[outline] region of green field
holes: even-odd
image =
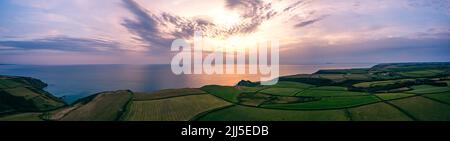
[[[254,93],[264,89],[264,87],[252,87],[242,86],[238,86],[235,88],[243,92],[248,93]]]
[[[333,97],[350,96],[360,96],[367,95],[366,93],[358,92],[343,91],[339,91],[321,90],[306,90],[302,92],[297,94],[296,96],[304,96],[321,97]]]
[[[376,94],[376,96],[377,96],[384,100],[390,100],[402,98],[414,96],[415,94],[399,93],[379,93],[381,94]]]
[[[21,83],[10,80],[4,79],[0,79],[0,89],[13,88],[23,86]]]
[[[408,93],[421,94],[426,94],[437,93],[450,92],[450,87],[441,87],[426,85],[421,85],[419,86],[412,86],[413,90],[409,91],[408,92]]]
[[[351,107],[356,106],[373,103],[380,101],[374,96],[353,96],[349,97],[336,97],[322,98],[322,99],[318,101],[304,102],[300,103],[284,104],[277,104],[263,105],[262,107],[270,108],[283,109],[300,109],[298,110],[307,109],[335,109]]]
[[[208,94],[202,95],[197,95],[177,97],[165,99],[158,100],[142,101],[133,101],[122,119],[129,121],[186,121],[203,112],[214,109],[230,105],[230,103],[226,102]]]
[[[14,88],[10,88],[3,90],[7,93],[13,96],[23,98],[23,100],[28,102],[32,104],[33,106],[28,107],[37,111],[44,111],[54,109],[59,107],[64,106],[64,103],[54,100],[55,99],[49,96],[49,95],[36,92],[40,90],[31,90],[30,88],[24,87],[18,87]],[[16,102],[19,103],[19,102],[20,101]]]
[[[450,120],[450,109],[450,105],[444,104],[431,100],[421,97],[414,97],[410,98],[391,101],[391,103],[399,107],[407,112],[417,119],[419,120],[434,121],[446,121]]]
[[[94,98],[86,104],[83,105],[71,111],[64,116],[61,120],[66,121],[110,121],[117,120],[121,114],[125,110],[124,108],[129,100],[130,101],[132,97],[132,93],[125,91],[118,91],[114,92],[107,92],[99,94]]]
[[[213,85],[209,85],[201,88],[203,91],[208,92],[208,93],[216,96],[226,100],[230,102],[237,103],[238,103],[238,96],[242,91],[239,90],[233,87],[229,86],[223,86]]]
[[[134,93],[134,100],[139,100],[143,101],[148,100],[160,99],[173,97],[180,96],[192,95],[199,94],[203,94],[207,93],[199,89],[189,88],[183,88],[181,89],[170,89],[162,90],[150,93],[144,93],[142,92]]]
[[[347,74],[343,76],[347,79],[354,80],[370,80],[371,78],[366,74]]]
[[[439,101],[444,102],[448,104],[450,104],[450,92],[444,92],[446,93],[434,94],[430,94],[424,95],[425,97],[433,99]]]
[[[266,86],[264,87],[285,88],[293,88],[304,89],[309,88],[315,86],[313,85],[302,83],[294,82],[284,81],[280,81],[276,84],[271,86]]]
[[[269,89],[265,89],[260,92],[263,93],[272,95],[285,96],[293,96],[297,93],[301,91],[302,91],[302,89],[292,88],[267,88]]]
[[[314,87],[309,89],[310,90],[322,90],[337,91],[347,91],[347,88],[346,87],[336,86],[322,86],[318,87]]]
[[[430,77],[438,75],[438,74],[443,72],[444,71],[436,70],[421,70],[417,71],[412,71],[404,72],[400,72],[400,74],[406,77]]]
[[[397,83],[401,83],[410,81],[414,81],[414,79],[401,79],[399,80],[391,80],[381,81],[365,82],[354,84],[353,86],[357,87],[361,87],[366,88],[371,87],[384,86],[393,84]]]
[[[334,81],[345,80],[346,78],[345,79],[344,74],[319,74],[317,75],[320,79],[321,78],[329,79]]]
[[[349,110],[352,120],[359,121],[408,121],[413,120],[399,110],[387,104],[383,103],[375,103],[377,104],[372,104],[358,107],[349,109]]]
[[[312,111],[302,111],[280,110],[268,109],[248,107],[242,106],[235,106],[206,114],[198,119],[196,120],[205,121],[344,121],[348,120],[348,118],[343,110],[334,110]]]

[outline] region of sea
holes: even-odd
[[[197,88],[206,85],[225,85],[230,86],[235,85],[241,80],[259,81],[262,76],[259,74],[219,74],[210,75],[204,74],[187,74],[177,75],[172,72],[170,65],[135,65],[113,64],[105,65],[0,65],[0,75],[21,76],[33,77],[39,79],[48,84],[45,90],[58,97],[62,97],[69,103],[81,98],[100,92],[118,90],[131,90],[137,92],[151,92],[163,89],[180,88]],[[357,64],[316,64],[294,65],[280,65],[279,71],[281,76],[300,74],[310,74],[322,69],[366,68],[371,67],[376,64],[369,64],[359,63]]]

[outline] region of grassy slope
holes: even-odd
[[[367,95],[366,93],[358,92],[342,91],[338,91],[320,90],[307,90],[297,94],[296,96],[306,96],[323,97],[331,97],[348,96],[360,96]]]
[[[435,121],[450,120],[450,109],[450,105],[439,103],[435,101],[431,100],[421,97],[413,97],[411,98],[403,99],[391,101],[391,103],[399,107],[407,112],[419,120]]]
[[[263,105],[262,107],[272,108],[281,109],[299,109],[297,110],[306,109],[334,109],[350,107],[362,105],[372,103],[379,101],[380,100],[373,96],[353,96],[351,97],[338,97],[322,98],[322,99],[318,101],[306,102],[302,103],[282,104],[277,104]]]
[[[265,89],[259,92],[268,94],[272,95],[285,96],[293,96],[297,93],[303,90],[295,88],[294,88],[267,88],[269,89]]]
[[[67,121],[112,121],[117,119],[124,110],[125,105],[132,97],[132,93],[128,91],[117,91],[113,92],[106,92],[98,94],[96,97],[89,102],[71,111],[65,116],[60,120]]]
[[[227,86],[209,85],[210,86],[205,86],[201,88],[204,91],[221,98],[227,101],[234,103],[238,103],[238,96],[242,91],[233,87]]]
[[[203,94],[207,93],[199,89],[191,88],[183,88],[181,89],[170,89],[162,90],[150,93],[135,92],[134,95],[134,100],[138,100],[141,101],[159,99],[168,98],[172,97],[189,95],[198,94]]]
[[[43,121],[40,117],[41,113],[23,113],[19,114],[9,115],[4,117],[0,117],[0,121]]]
[[[397,109],[387,104],[383,103],[375,103],[377,104],[372,104],[354,108],[349,109],[350,114],[352,118],[352,120],[359,121],[408,121],[413,120]]]
[[[450,104],[450,92],[444,92],[446,93],[434,94],[430,94],[424,95],[425,97],[430,98],[435,100],[444,102],[448,104]]]
[[[427,85],[422,85],[418,86],[415,86],[411,87],[415,90],[408,91],[408,93],[421,94],[435,93],[450,92],[450,87],[439,87]]]
[[[63,101],[53,96],[49,93],[43,90],[42,90],[46,85],[46,84],[36,79],[25,77],[0,76],[0,113],[9,112],[39,112],[46,111],[58,108],[64,106],[65,104]]]
[[[413,96],[416,94],[397,93],[379,93],[381,94],[376,94],[376,96],[377,96],[384,100],[390,100],[402,98]]]
[[[124,120],[133,121],[186,121],[191,119],[196,115],[206,111],[221,107],[227,106],[231,104],[215,97],[207,94],[197,95],[185,96],[163,99],[159,100],[141,101],[133,101],[129,109],[125,114],[123,118]]]
[[[217,111],[211,112],[204,116],[199,118],[198,120],[203,121],[343,121],[348,120],[343,110],[335,110],[313,111],[301,111],[281,110],[267,109],[250,107],[240,106],[234,106],[228,108]]]

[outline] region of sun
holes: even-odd
[[[233,11],[219,10],[215,10],[212,16],[213,18],[213,22],[218,25],[222,26],[225,28],[231,28],[231,27],[240,23],[242,19],[240,15],[237,11]]]

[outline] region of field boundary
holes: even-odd
[[[192,117],[189,121],[197,121],[210,113],[218,111],[229,108],[237,106],[238,105],[236,105],[232,103],[230,104],[232,105],[229,105],[221,107],[216,108],[202,112]]]
[[[133,101],[134,95],[133,91],[132,93],[131,91],[131,95],[129,99],[126,104],[122,107],[122,111],[119,113],[118,114],[115,120],[113,121],[124,121],[125,116],[124,118],[124,116],[130,111],[129,109]]]
[[[180,97],[185,96],[193,95],[197,95],[210,94],[206,92],[202,93],[195,93],[183,95],[170,96],[166,97],[152,99],[144,100],[139,100],[133,99],[133,101],[145,101],[158,100],[170,98]],[[151,95],[153,94],[149,94],[147,95]]]
[[[420,121],[419,119],[415,117],[411,114],[405,110],[398,106],[394,104],[389,101],[387,101],[383,102],[395,108],[401,112],[405,115],[412,119],[414,121]]]
[[[419,96],[422,97],[436,102],[448,105],[450,105],[450,103],[447,103],[447,102],[436,99],[428,97],[421,95]]]
[[[344,108],[343,111],[344,109],[345,115],[348,119],[350,121],[354,121],[351,113],[348,108]]]
[[[381,100],[384,103],[391,106],[392,107],[398,110],[403,114],[406,115],[406,116],[414,121],[415,121],[419,120],[406,111],[402,109],[398,106],[391,103],[390,102],[390,101],[404,99],[416,97],[418,97],[418,95],[414,95],[405,97],[397,98],[395,99],[385,100],[378,96],[374,94],[374,96]]]

